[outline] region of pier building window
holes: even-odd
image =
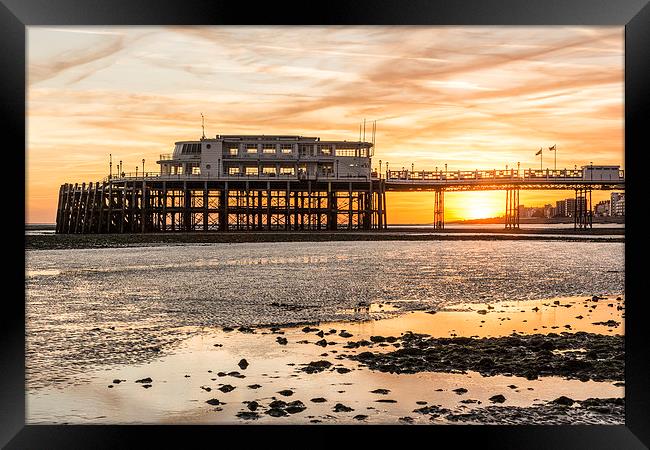
[[[292,154],[293,152],[293,145],[291,144],[281,144],[281,153],[286,155],[288,154]]]
[[[249,175],[257,176],[259,172],[258,169],[258,167],[246,167],[245,172],[245,174],[251,176]]]
[[[294,167],[281,167],[280,170],[280,174],[285,175],[295,175],[295,171]]]
[[[274,167],[263,167],[262,170],[262,174],[264,175],[271,176],[275,176],[276,172],[276,168]]]
[[[318,151],[319,155],[327,156],[331,156],[332,154],[332,146],[330,145],[319,145],[318,147]]]
[[[246,152],[250,154],[257,153],[258,151],[258,149],[257,144],[247,144],[246,147]]]
[[[359,151],[355,148],[337,148],[336,151],[336,155],[339,156],[348,157],[352,157],[357,156],[357,151]]]
[[[311,145],[301,145],[303,144],[299,145],[299,153],[302,157],[303,156],[311,155],[312,153],[313,146]]]
[[[238,175],[240,174],[240,170],[239,167],[229,167],[228,170],[228,174],[231,175]]]
[[[237,156],[238,154],[238,145],[236,144],[227,144],[225,148],[225,154],[232,156]]]
[[[199,175],[201,171],[200,172],[200,167],[194,166],[191,170],[192,175]]]
[[[264,154],[275,154],[276,152],[276,148],[275,144],[263,144],[262,149]]]
[[[182,145],[181,154],[200,154],[201,152],[201,144],[199,143],[194,143],[190,144],[184,144]]]

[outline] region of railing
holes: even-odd
[[[312,180],[310,181],[327,180],[333,181],[338,180],[369,180],[368,176],[341,175],[337,176],[334,174],[281,174],[269,173],[247,174],[243,173],[235,174],[196,174],[192,173],[180,174],[161,174],[158,172],[131,172],[112,175],[111,177],[105,177],[102,181],[103,183],[125,181],[134,182],[132,181],[181,180],[259,180],[263,181],[280,180]]]
[[[605,182],[609,181],[618,182],[624,181],[624,170],[617,171],[616,177],[612,178],[610,173],[603,174],[575,169],[549,170],[535,170],[531,169],[519,170],[512,169],[508,170],[495,170],[455,171],[418,171],[400,170],[396,171],[390,170],[386,171],[385,176],[387,181],[438,181],[442,182],[483,181],[523,181],[527,180],[536,181],[546,180],[561,181],[592,181]]]

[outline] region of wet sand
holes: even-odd
[[[316,242],[339,241],[374,241],[407,240],[416,241],[447,240],[548,240],[596,242],[624,242],[624,228],[597,228],[585,230],[576,230],[564,228],[523,228],[514,230],[475,228],[450,228],[436,231],[414,228],[401,228],[397,230],[367,231],[320,231],[316,232],[274,231],[257,232],[253,231],[240,232],[230,231],[226,233],[212,232],[131,234],[72,234],[68,235],[46,234],[25,236],[25,248],[31,250],[85,248],[133,247],[164,244],[229,243],[260,242]]]
[[[414,311],[387,319],[358,322],[327,322],[286,327],[199,328],[191,331],[192,336],[147,364],[115,365],[86,374],[88,382],[30,390],[27,401],[28,423],[98,423],[293,424],[354,424],[547,423],[586,423],[619,424],[624,422],[624,377],[606,359],[618,360],[617,345],[622,345],[624,325],[623,298],[608,296],[460,305],[438,311]],[[588,359],[602,363],[595,375],[576,377],[572,370],[546,374],[539,366],[535,377],[512,370],[503,370],[502,359],[512,354],[513,338],[526,342],[519,350],[542,349],[558,363]],[[456,367],[464,352],[490,339],[493,365],[469,363],[464,367]],[[360,355],[365,353],[388,359],[399,368],[423,370],[387,370]],[[448,365],[433,357],[435,351],[421,358],[418,352],[434,350],[443,344]],[[393,309],[388,303],[358,306],[379,311]],[[421,365],[419,361],[427,361],[434,366]],[[586,368],[578,362],[576,371]],[[578,347],[569,344],[581,340]]]

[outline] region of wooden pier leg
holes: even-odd
[[[90,218],[88,224],[88,232],[90,233],[95,232],[93,225],[95,225],[98,220],[98,200],[99,184],[97,181],[94,185],[90,211]]]
[[[352,182],[349,182],[348,191],[348,230],[352,230],[353,228],[353,199],[352,186]]]
[[[379,187],[378,198],[377,197],[378,205],[378,228],[379,230],[383,229],[383,207],[384,209],[383,202],[383,194],[384,194],[381,180],[379,180],[378,187]]]
[[[62,211],[64,196],[64,185],[61,185],[59,190],[57,210],[56,218],[55,233],[61,233],[61,229]]]
[[[126,216],[126,202],[127,186],[127,182],[125,181],[123,186],[122,189],[122,199],[121,210],[120,233],[124,233],[125,224]]]
[[[388,229],[388,221],[386,218],[387,208],[388,210],[386,203],[386,182],[382,180],[381,181],[382,186],[381,191],[381,195],[383,199],[382,203],[384,207],[384,229]]]
[[[75,218],[74,233],[79,233],[79,225],[81,214],[81,207],[83,191],[85,184],[84,182],[81,187],[75,184]],[[81,189],[81,191],[78,190]]]
[[[162,221],[161,226],[162,224],[162,229],[163,231],[167,231],[167,182],[163,180],[162,197],[162,202],[163,200],[162,209],[162,215],[163,213]]]
[[[207,181],[204,182],[203,199],[203,231],[207,232],[208,230],[208,204],[209,200],[208,189],[208,185]]]
[[[267,207],[266,211],[267,219],[267,230],[271,230],[271,223],[272,219],[271,214],[271,202],[272,204],[271,195],[271,189],[270,182],[267,181],[267,188],[266,192],[267,202]]]
[[[285,197],[285,230],[289,230],[290,220],[290,183],[288,180],[286,184]]]
[[[228,231],[229,229],[229,195],[230,197],[229,190],[229,186],[227,180],[225,183],[224,196],[224,200],[225,200],[223,205],[225,221],[224,222],[224,231]]]
[[[108,188],[108,215],[106,227],[106,233],[112,233],[113,224],[115,221],[113,215],[113,194],[112,185],[113,185],[112,181],[109,181]],[[106,194],[106,188],[104,183],[102,190],[102,200]]]
[[[308,229],[311,230],[312,228],[312,210],[311,212],[312,204],[312,189],[311,180],[309,180],[308,183]]]
[[[64,189],[63,212],[61,227],[61,234],[69,233],[70,213],[70,209],[69,205],[70,197],[69,198],[70,190],[70,184],[66,183]]]

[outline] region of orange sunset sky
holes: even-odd
[[[202,112],[206,118],[206,134],[298,134],[336,140],[357,140],[360,120],[378,121],[373,168],[388,161],[391,168],[433,169],[447,164],[449,170],[502,169],[507,167],[540,168],[538,149],[557,145],[557,169],[590,163],[624,165],[624,27],[537,27],[309,26],[222,26],[212,27],[28,27],[26,193],[26,222],[31,223],[54,223],[59,185],[67,182],[98,181],[108,174],[108,154],[112,153],[114,163],[122,159],[127,173],[145,158],[147,171],[153,170],[158,154],[171,152],[174,141],[200,138]],[[446,220],[503,215],[505,191],[467,193],[447,193],[445,197]],[[387,193],[389,223],[432,223],[433,193]],[[530,207],[573,196],[573,191],[521,191],[520,202]],[[543,168],[553,168],[553,153],[544,151]],[[609,192],[593,192],[593,203],[609,197]]]

